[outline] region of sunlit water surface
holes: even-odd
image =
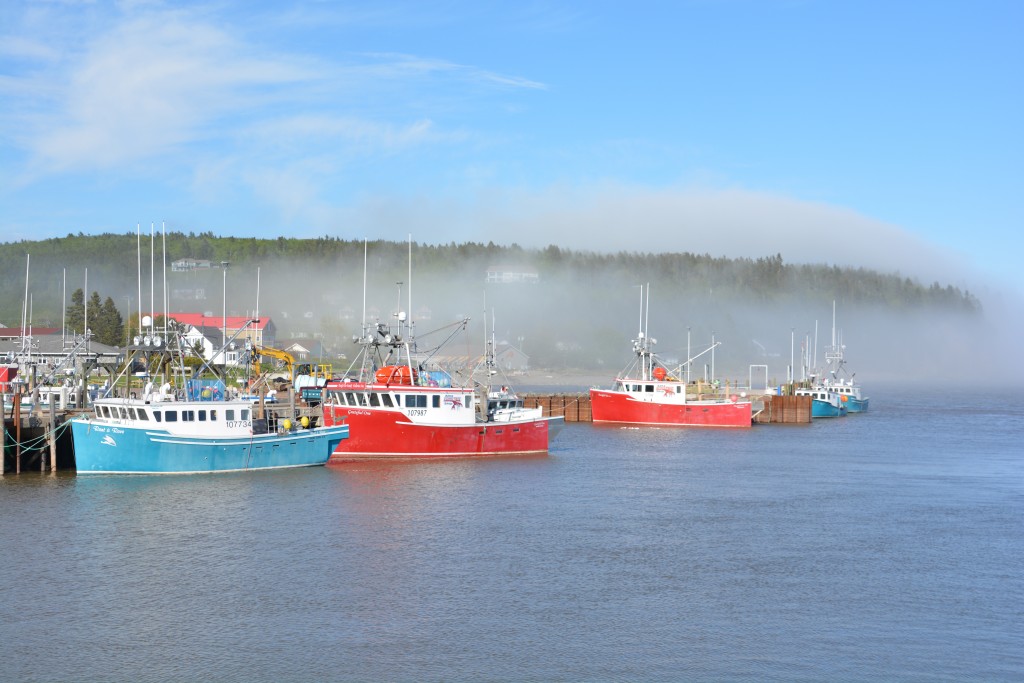
[[[559,434],[548,457],[426,463],[363,464],[263,473],[163,477],[8,475],[0,483],[0,644],[0,679],[16,681],[617,681],[1024,680],[1024,408],[1010,392],[954,396],[881,388],[872,392],[871,413],[804,426],[761,426],[745,431],[620,429],[569,424]]]

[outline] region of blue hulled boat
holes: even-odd
[[[254,419],[252,402],[243,400],[176,400],[173,394],[154,394],[146,398],[104,398],[95,400],[92,414],[71,420],[77,473],[161,474],[209,473],[324,465],[340,442],[349,436],[348,425],[311,426],[283,419],[270,426],[266,419]]]
[[[93,414],[71,420],[75,449],[75,466],[79,474],[186,474],[300,467],[324,465],[342,439],[348,438],[348,425],[310,427],[283,419],[271,427],[266,420],[254,419],[252,402],[244,400],[174,400],[174,396],[155,394],[154,398],[98,398],[93,403]]]
[[[859,413],[867,411],[869,406],[869,397],[862,397],[861,387],[855,384],[852,379],[845,382],[841,380],[833,381],[826,380],[821,387],[822,389],[839,395],[845,402],[847,412],[852,413]]]
[[[843,399],[840,395],[822,388],[798,388],[794,393],[798,396],[812,396],[812,418],[841,417],[847,415],[847,401]]]
[[[104,395],[92,400],[92,413],[70,420],[78,474],[112,473],[121,474],[187,474],[289,468],[324,465],[340,442],[349,436],[348,424],[323,425],[322,415],[298,418],[285,416],[257,414],[251,398],[230,398],[222,379],[187,379],[174,388],[168,381],[158,388],[149,374],[140,398],[131,388],[131,377],[126,374],[140,362],[144,368],[161,367],[161,377],[186,377],[185,358],[195,352],[183,338],[180,329],[169,329],[170,343],[165,345],[158,334],[147,335],[142,341],[137,337],[122,373],[127,382],[123,397],[110,396],[119,380],[105,389]],[[196,374],[213,371],[205,360]],[[150,325],[149,316],[142,318],[142,325]],[[227,339],[221,352],[234,342]]]
[[[833,302],[832,343],[825,349],[825,358],[828,365],[828,372],[826,378],[818,384],[815,388],[840,395],[848,413],[860,413],[868,410],[869,398],[862,395],[861,387],[854,382],[854,375],[848,373],[845,367],[846,362],[844,357],[845,345],[836,329],[836,315],[835,302]],[[843,374],[848,375],[847,380],[842,378]]]

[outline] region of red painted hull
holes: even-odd
[[[694,401],[683,404],[637,400],[624,393],[595,389],[590,390],[593,423],[620,423],[641,425],[745,428],[751,427],[752,421],[751,403],[747,401],[726,402]]]
[[[327,424],[343,421],[350,426],[349,439],[343,440],[328,462],[342,462],[366,459],[429,459],[459,457],[478,457],[516,454],[547,453],[549,441],[549,419],[528,420],[519,422],[497,422],[461,425],[415,424],[399,411],[339,406],[325,406],[325,420]]]

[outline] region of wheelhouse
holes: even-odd
[[[683,384],[676,382],[654,381],[620,379],[615,382],[615,391],[631,394],[653,394],[657,393],[662,395],[675,394],[684,394],[685,388]]]
[[[471,410],[475,404],[472,392],[451,391],[441,392],[434,391],[424,392],[382,389],[367,386],[357,387],[327,387],[327,399],[336,405],[350,407],[399,409],[406,408],[449,408],[462,407]]]

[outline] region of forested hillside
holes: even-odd
[[[650,327],[674,337],[675,350],[688,332],[703,339],[741,337],[744,351],[760,337],[787,335],[774,343],[788,354],[791,328],[801,334],[818,320],[827,321],[834,300],[841,311],[868,308],[902,314],[929,311],[971,316],[981,312],[981,303],[970,293],[944,283],[922,283],[900,274],[813,264],[786,264],[778,254],[755,259],[733,259],[688,253],[597,253],[548,247],[540,250],[492,244],[411,244],[412,271],[409,275],[409,244],[375,240],[366,246],[366,316],[386,320],[399,307],[406,308],[412,285],[412,313],[421,328],[440,326],[461,315],[482,320],[485,307],[498,335],[525,348],[535,360],[549,365],[611,362],[629,351],[623,343],[638,325],[639,284],[651,284]],[[178,233],[148,234],[69,235],[63,238],[0,244],[3,285],[0,324],[19,326],[24,301],[27,254],[31,261],[28,284],[35,326],[61,326],[63,309],[76,289],[113,302],[121,312],[138,311],[140,288],[143,308],[161,312],[166,276],[170,311],[206,311],[212,314],[248,314],[257,309],[273,318],[282,336],[319,336],[343,350],[363,316],[364,243],[330,237],[261,239]],[[487,271],[530,275],[526,283],[486,284]],[[211,262],[198,269],[172,273],[171,263],[185,258]]]

